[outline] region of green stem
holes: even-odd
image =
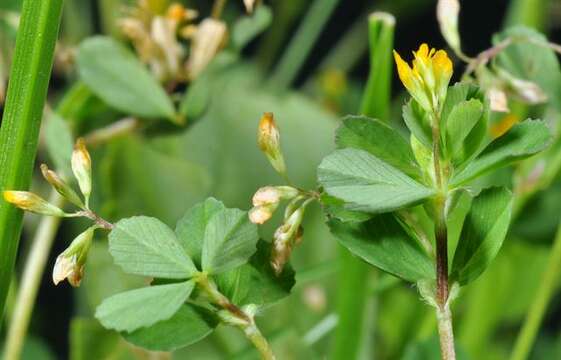
[[[441,308],[437,308],[437,315],[438,331],[440,340],[441,358],[444,360],[452,360],[456,359],[455,351],[454,346],[454,337],[452,323],[452,315],[448,304],[446,304]]]
[[[526,318],[522,328],[518,335],[510,360],[523,360],[528,358],[542,321],[561,274],[561,224],[557,232],[549,258],[547,266],[545,270],[537,292]]]
[[[22,12],[11,72],[0,136],[0,191],[8,189],[19,190],[26,190],[30,185],[37,147],[39,129],[53,62],[54,49],[57,38],[63,4],[63,0],[24,0],[22,7]],[[0,317],[2,317],[16,256],[22,224],[23,212],[0,199],[0,265]]]
[[[195,278],[197,284],[201,290],[209,299],[213,303],[226,311],[227,315],[219,315],[224,323],[237,327],[241,329],[257,350],[263,360],[275,360],[275,357],[269,344],[266,339],[261,333],[255,323],[253,314],[248,314],[234,304],[224,295],[219,291],[215,283],[210,279],[206,273],[199,273]]]
[[[340,252],[338,284],[337,313],[339,319],[329,359],[356,359],[362,351],[361,344],[370,345],[363,342],[367,327],[371,320],[367,315],[367,306],[370,295],[368,287],[368,280],[371,267],[367,264],[354,256],[347,250],[342,248]],[[390,81],[374,81],[383,77],[377,73],[381,71],[387,72],[386,76],[390,79],[392,71],[390,55],[392,51],[394,21],[388,21],[392,16],[388,14],[369,16],[370,55],[371,63],[369,79],[363,97],[361,112],[368,116],[377,117],[389,115],[391,87]],[[384,101],[377,101],[376,96]]]
[[[32,243],[31,251],[27,259],[20,286],[17,295],[17,299],[11,321],[7,336],[4,356],[7,359],[19,359],[20,357],[27,330],[36,298],[39,287],[52,245],[62,218],[57,217],[43,216]],[[64,206],[64,200],[57,192],[53,190],[48,201],[58,207]]]
[[[282,57],[278,65],[269,81],[270,84],[281,89],[288,88],[293,82],[300,71],[312,48],[333,11],[339,2],[339,0],[315,0],[310,7],[303,21]]]
[[[262,360],[275,360],[275,356],[270,346],[265,338],[261,333],[253,320],[248,326],[242,327],[242,329],[247,338],[248,338],[259,352],[261,356]]]
[[[448,259],[447,236],[447,230],[444,215],[444,200],[437,205],[438,217],[436,228],[436,274],[437,278],[436,285],[436,312],[441,353],[442,360],[456,360],[454,343],[454,339],[452,323],[452,316],[449,305]]]
[[[227,0],[215,0],[212,10],[211,15],[214,19],[220,19],[224,9]]]

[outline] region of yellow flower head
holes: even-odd
[[[397,67],[399,76],[402,82],[408,91],[419,104],[427,111],[438,110],[443,103],[446,96],[447,89],[453,70],[452,63],[447,54],[444,50],[429,49],[428,44],[422,43],[416,52],[413,52],[414,57],[412,69],[408,63],[404,61],[398,53],[394,50],[394,57]]]

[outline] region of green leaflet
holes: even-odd
[[[293,269],[288,265],[278,277],[274,272],[270,264],[270,259],[272,247],[270,243],[263,241],[259,241],[257,245],[257,251],[251,258],[248,263],[236,269],[221,274],[216,277],[216,281],[219,288],[234,304],[241,306],[249,304],[264,305],[271,304],[289,295],[291,290],[295,283],[295,274]]]
[[[409,177],[397,169],[365,151],[354,149],[344,149],[336,151],[324,159],[318,169],[318,175],[319,181],[329,195],[336,197],[346,202],[345,208],[349,210],[363,211],[373,213],[389,212],[403,207],[417,203],[431,196],[435,193],[433,189],[428,188]]]
[[[452,277],[461,284],[464,285],[478,277],[492,261],[498,252],[506,235],[510,221],[512,205],[512,194],[507,188],[491,188],[483,190],[473,201],[471,208],[466,217],[452,264]]]
[[[78,70],[80,77],[94,93],[109,105],[125,113],[145,118],[166,118],[173,122],[177,121],[175,110],[171,100],[157,81],[131,52],[114,40],[108,37],[97,36],[87,39],[79,45],[77,58]]]
[[[183,217],[178,222],[175,231],[179,241],[187,253],[189,255],[196,265],[201,266],[201,257],[204,240],[205,230],[210,219],[216,213],[225,209],[224,205],[219,201],[213,198],[210,198],[201,203],[197,204],[187,211]]]
[[[430,124],[431,124],[431,120],[427,114],[413,98],[408,103],[403,106],[402,113],[405,123],[413,135],[427,148],[432,148],[432,136]]]
[[[172,351],[192,344],[201,340],[210,334],[218,324],[218,320],[206,309],[189,304],[184,304],[171,318],[159,322],[149,327],[139,329],[131,333],[124,333],[123,335],[128,342],[152,351]]]
[[[476,125],[482,119],[484,109],[483,105],[479,100],[471,99],[472,100],[463,101],[457,104],[450,113],[446,121],[445,145],[449,156],[454,157],[463,150],[464,141]]]
[[[109,235],[109,250],[113,257],[116,264],[122,267],[125,272],[139,275],[171,279],[185,279],[190,277],[198,270],[183,249],[172,230],[158,219],[142,216],[138,216],[121,220],[115,224],[114,228]]]
[[[402,136],[389,126],[376,119],[372,119],[364,116],[346,116],[337,130],[335,142],[338,148],[353,148],[367,151],[381,160],[399,169],[408,175],[417,178],[421,176],[410,145]]]
[[[258,239],[257,226],[249,221],[247,213],[238,209],[222,209],[214,214],[209,220],[205,230],[204,240],[201,263],[202,269],[210,274],[216,274],[230,270],[245,263],[251,256],[255,252]]]
[[[459,186],[487,172],[509,164],[513,161],[523,159],[536,153],[544,149],[548,146],[551,139],[551,133],[543,121],[533,120],[526,120],[512,128],[508,133],[492,142],[485,148],[479,156],[468,165],[459,173],[453,176],[450,183],[451,186]]]
[[[360,257],[369,263],[383,270],[408,281],[415,282],[421,280],[434,278],[434,268],[432,259],[427,255],[417,241],[413,239],[392,214],[384,214],[362,223],[343,223],[337,220],[331,220],[328,224],[331,230],[338,238],[339,242],[355,255]]]
[[[483,92],[475,85],[467,83],[456,83],[455,85],[448,88],[446,100],[443,106],[441,117],[441,130],[444,144],[454,149],[452,153],[449,149],[448,153],[452,158],[453,163],[459,168],[465,164],[482,150],[481,147],[487,136],[487,132],[489,113],[489,107],[488,102]],[[464,123],[457,117],[462,117],[469,123],[474,121],[472,118],[466,119],[466,115],[475,117],[477,112],[475,102],[479,102],[482,106],[481,113],[479,117],[472,126]],[[449,130],[457,134],[454,136],[460,136],[461,141],[448,136]],[[461,127],[468,131],[465,135],[457,133],[457,127]]]
[[[122,331],[131,332],[140,328],[150,326],[160,321],[168,319],[174,315],[190,295],[195,285],[193,281],[163,285],[151,286],[120,293],[104,300],[102,304],[97,308],[95,317],[107,328]]]

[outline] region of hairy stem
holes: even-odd
[[[456,359],[454,344],[454,338],[452,324],[452,315],[448,304],[446,304],[441,308],[437,308],[437,316],[438,330],[440,341],[441,356],[443,360],[451,360]]]
[[[539,328],[559,279],[561,272],[561,236],[561,225],[560,225],[555,238],[552,250],[550,254],[547,266],[543,274],[539,287],[526,318],[522,328],[518,335],[510,360],[525,360],[529,355],[539,330]]]

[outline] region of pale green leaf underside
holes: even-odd
[[[126,273],[153,277],[173,279],[185,279],[191,277],[197,270],[191,259],[190,259],[177,239],[175,233],[166,225],[157,219],[143,216],[136,216],[119,221],[109,235],[109,250],[114,258],[116,264],[122,267]]]
[[[509,164],[514,161],[528,157],[546,148],[551,140],[551,133],[543,121],[533,120],[527,120],[515,126],[506,134],[489,144],[478,157],[474,160],[463,170],[452,178],[450,186],[457,186],[465,183],[487,172]]]
[[[79,46],[77,58],[79,76],[95,94],[105,102],[115,108],[126,113],[148,118],[166,118],[175,121],[175,109],[170,99],[157,81],[131,52],[111,38],[98,36],[87,39]]]
[[[253,254],[256,250],[256,244],[258,240],[257,228],[254,224],[250,223],[246,212],[236,209],[224,209],[217,212],[211,218],[206,227],[202,252],[202,269],[211,274],[216,274],[230,270],[245,263]]]
[[[399,133],[389,126],[378,120],[369,118],[364,116],[346,116],[337,130],[336,135],[336,143],[338,148],[352,148],[364,150],[379,158],[381,160],[399,169],[409,175],[415,177],[421,177],[420,172],[410,145]]]
[[[417,241],[410,236],[403,228],[392,214],[384,214],[362,223],[345,223],[335,220],[329,222],[330,229],[338,238],[340,243],[355,255],[360,257],[369,263],[385,271],[411,282],[434,278],[434,269],[432,260],[424,251]]]
[[[452,269],[453,277],[462,284],[466,284],[479,276],[495,257],[501,247],[510,223],[512,203],[512,193],[505,188],[490,188],[484,190],[474,199],[470,210],[466,217],[454,257]]]
[[[365,151],[356,149],[344,149],[336,151],[324,159],[318,169],[319,182],[327,193],[346,202],[345,208],[349,210],[363,211],[373,213],[389,212],[421,201],[433,195],[435,191],[415,181],[397,169]]]
[[[137,329],[150,326],[160,321],[168,319],[173,316],[188,298],[194,287],[194,281],[189,281],[181,283],[153,286],[137,289],[118,294],[106,299],[96,310],[96,318],[107,328],[119,331],[131,332]]]
[[[190,304],[184,304],[179,309],[171,318],[159,322],[149,327],[139,329],[131,333],[124,333],[123,335],[128,342],[152,351],[172,351],[192,344],[201,340],[211,333],[218,324],[216,319],[208,314],[206,310],[194,306]]]

